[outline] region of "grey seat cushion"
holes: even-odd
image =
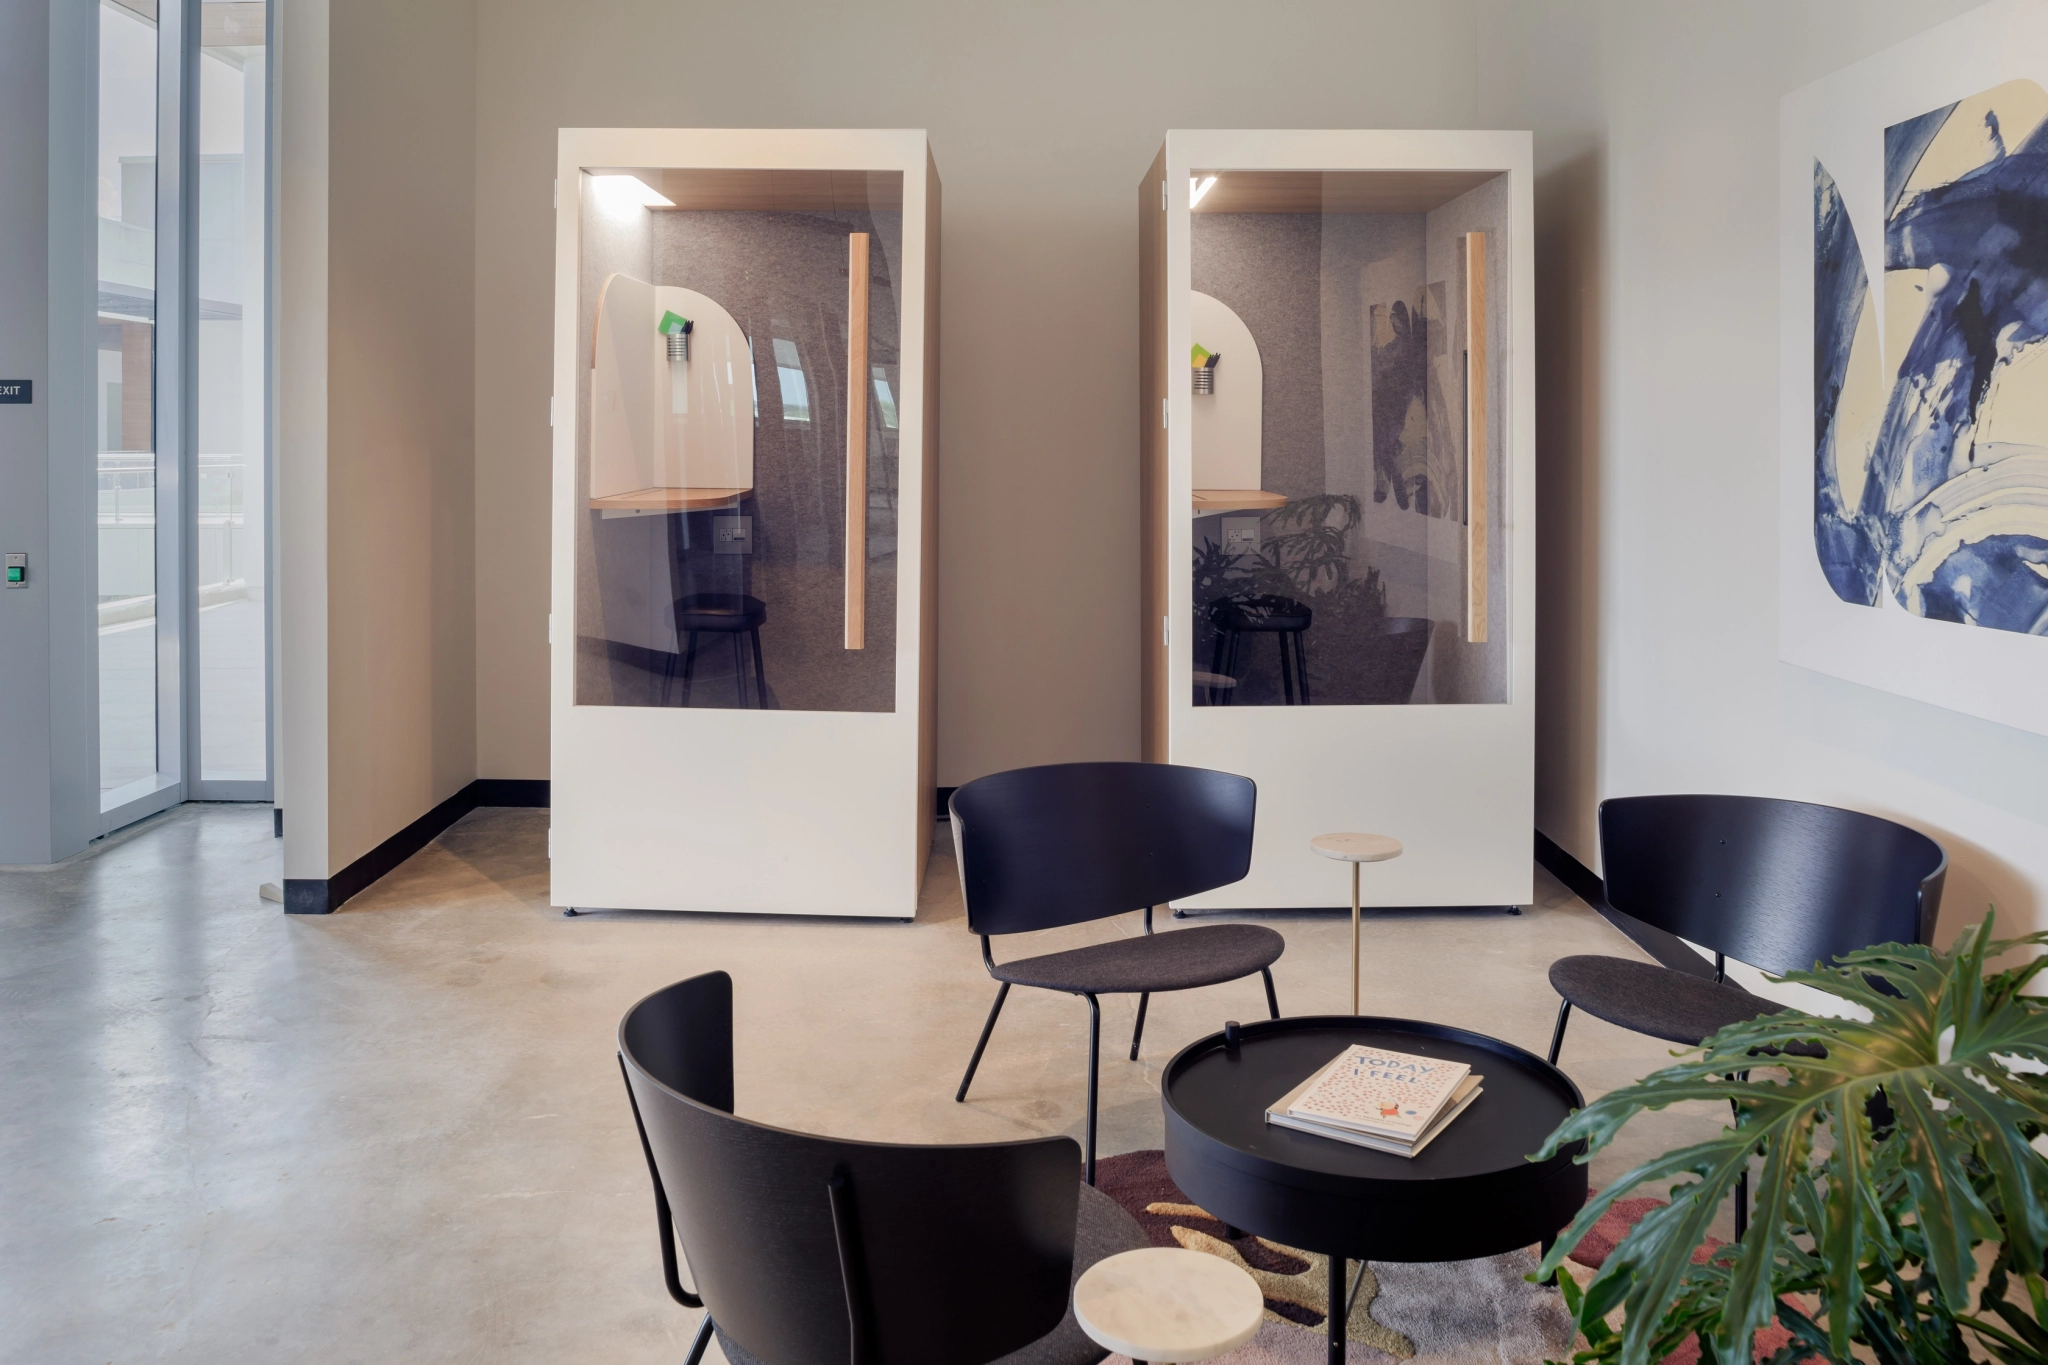
[[[1674,1043],[1695,1047],[1725,1026],[1781,1011],[1783,1007],[1729,984],[1651,964],[1607,956],[1585,955],[1562,958],[1550,965],[1549,978],[1554,990],[1574,1007],[1625,1028]]]
[[[1076,993],[1126,993],[1174,991],[1231,981],[1260,971],[1282,956],[1286,943],[1280,934],[1265,926],[1232,924],[1191,927],[996,964],[992,972],[999,981]]]
[[[1138,1222],[1113,1200],[1089,1186],[1082,1185],[1077,1216],[1073,1277],[1076,1281],[1091,1266],[1109,1256],[1150,1245]],[[1070,1293],[1067,1312],[1058,1326],[1044,1337],[1002,1358],[992,1365],[1094,1365],[1109,1354],[1085,1335],[1074,1318]],[[716,1330],[717,1339],[731,1365],[766,1365],[720,1329]]]

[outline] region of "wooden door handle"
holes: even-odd
[[[845,584],[845,649],[864,649],[865,600],[869,290],[869,233],[852,233],[849,237],[849,277],[847,386]]]
[[[1487,241],[1485,231],[1465,233],[1466,375],[1466,489],[1468,530],[1466,636],[1469,643],[1484,643],[1488,638],[1488,404]]]

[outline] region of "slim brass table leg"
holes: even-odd
[[[1352,1000],[1354,1017],[1360,1014],[1360,865],[1356,862],[1351,862]]]

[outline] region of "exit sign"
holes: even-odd
[[[0,403],[27,404],[32,403],[32,380],[0,380]]]

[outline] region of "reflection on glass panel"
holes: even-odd
[[[157,29],[135,10],[109,3],[99,7],[99,95],[97,161],[97,365],[96,369],[98,622],[101,790],[108,793],[152,778],[158,770],[157,747],[154,396],[156,100]]]
[[[1195,705],[1317,705],[1495,703],[1508,700],[1504,458],[1507,177],[1477,177],[1447,192],[1374,179],[1386,173],[1222,172],[1192,212],[1191,357],[1194,517],[1192,662]]]
[[[643,170],[590,173],[581,181],[581,336],[591,339],[578,378],[577,704],[884,712],[895,709],[898,310],[902,185],[900,173]],[[849,335],[857,301],[866,307],[866,331]],[[865,485],[848,490],[848,475],[864,458]],[[849,440],[849,408],[866,412]]]
[[[201,12],[198,226],[199,304],[197,371],[198,477],[196,492],[200,775],[203,780],[263,781],[267,774],[265,656],[265,160],[266,34],[262,0],[205,0]]]

